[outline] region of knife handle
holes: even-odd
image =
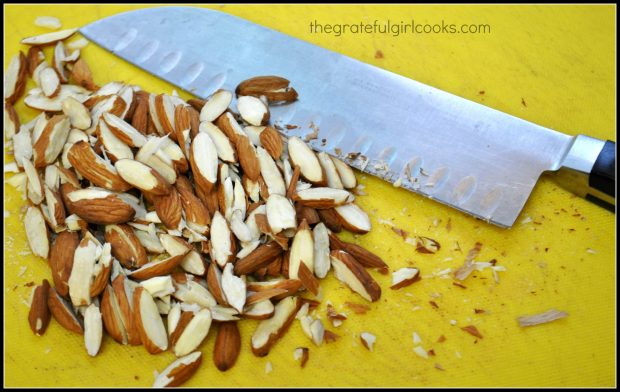
[[[615,142],[601,140],[583,135],[579,135],[574,138],[573,143],[563,161],[561,169],[557,173],[556,178],[561,185],[579,196],[613,212],[615,211],[615,157],[616,153]]]

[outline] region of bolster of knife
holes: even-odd
[[[615,142],[601,140],[583,135],[578,135],[564,159],[561,168],[557,173],[558,182],[564,187],[576,194],[594,203],[611,211],[615,211],[615,183],[616,151]]]

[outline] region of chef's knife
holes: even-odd
[[[558,179],[578,194],[613,209],[615,205],[615,143],[580,135],[573,137],[520,119],[351,58],[219,11],[190,7],[161,7],[121,13],[98,21],[79,29],[84,36],[131,63],[195,95],[205,98],[220,88],[234,90],[239,82],[254,76],[277,75],[289,79],[301,98],[295,103],[271,107],[271,118],[285,135],[302,137],[318,129],[318,137],[309,144],[316,150],[339,156],[356,168],[500,226],[509,227],[514,223],[541,174],[546,171],[559,171]],[[290,130],[289,123],[299,127]]]

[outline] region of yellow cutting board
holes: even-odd
[[[364,237],[343,236],[376,252],[395,270],[408,265],[419,267],[425,279],[399,291],[390,290],[390,277],[372,273],[384,290],[381,298],[366,315],[357,315],[342,306],[345,301],[364,302],[330,276],[322,282],[324,300],[317,313],[325,321],[325,302],[329,300],[349,317],[340,328],[328,327],[342,336],[337,342],[315,348],[296,322],[266,358],[252,356],[248,343],[256,321],[241,321],[243,350],[234,369],[221,374],[212,363],[213,330],[200,348],[204,355],[202,368],[185,386],[414,386],[614,386],[615,382],[615,216],[563,190],[546,178],[542,178],[514,227],[504,231],[364,174],[356,173],[367,194],[356,199],[372,218],[373,231]],[[611,6],[316,6],[306,5],[284,6],[227,5],[210,6],[334,50],[534,122],[570,134],[585,133],[604,139],[615,139],[615,8]],[[25,203],[14,188],[5,188],[4,290],[6,386],[151,386],[155,370],[162,371],[175,357],[169,352],[150,356],[143,347],[122,346],[105,336],[99,356],[88,357],[81,336],[66,331],[53,320],[44,336],[34,336],[27,324],[29,283],[51,278],[45,261],[31,255],[25,237],[20,209]],[[26,47],[18,43],[21,38],[46,32],[33,24],[35,16],[50,15],[60,18],[65,28],[81,26],[104,17],[143,6],[109,5],[47,5],[41,6],[6,5],[5,10],[5,69],[11,56]],[[310,23],[410,22],[421,23],[490,24],[490,34],[319,34],[310,33]],[[174,88],[90,43],[82,52],[99,84],[118,79],[140,85],[153,92],[170,92]],[[434,272],[462,265],[467,250],[478,240],[484,245],[478,261],[495,260],[508,271],[499,273],[499,284],[488,269],[465,280],[466,289],[454,286],[451,279],[432,278]],[[434,255],[419,254],[393,231],[389,225],[438,240],[442,248]],[[521,315],[538,313],[552,308],[569,312],[567,319],[522,330],[514,319]],[[423,347],[437,355],[426,360],[413,353],[412,332],[420,335]],[[295,347],[310,348],[310,358],[304,370],[292,357]],[[361,345],[359,335],[367,331],[378,337],[372,353]],[[24,123],[36,114],[19,103],[16,108]],[[459,327],[475,325],[485,338],[477,340]],[[443,343],[436,342],[441,334],[447,338]],[[264,372],[269,361],[274,371]]]

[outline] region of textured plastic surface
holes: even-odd
[[[343,236],[378,253],[394,270],[411,264],[420,268],[425,279],[399,291],[390,290],[390,277],[373,273],[383,290],[383,296],[366,315],[357,315],[341,305],[346,301],[364,302],[338,283],[331,273],[322,284],[324,297],[349,316],[340,328],[327,327],[342,336],[337,342],[316,348],[303,333],[297,321],[266,358],[255,358],[248,347],[255,321],[241,322],[242,352],[234,369],[221,374],[212,363],[215,329],[200,348],[205,356],[200,370],[185,386],[414,386],[613,386],[615,382],[615,267],[614,215],[559,188],[543,176],[514,227],[508,231],[494,227],[372,177],[357,173],[367,195],[357,199],[370,215],[374,231],[362,237]],[[610,6],[501,6],[253,6],[241,5],[216,8],[318,44],[534,122],[571,134],[584,133],[603,139],[614,139],[615,120],[614,9]],[[64,330],[53,319],[44,337],[34,336],[27,325],[29,282],[51,277],[47,264],[29,253],[19,210],[24,202],[10,185],[5,191],[5,289],[5,386],[151,386],[154,370],[161,371],[175,359],[170,352],[150,356],[143,347],[120,346],[106,336],[98,357],[88,357],[81,337]],[[65,28],[76,27],[113,14],[143,6],[66,5],[24,6],[9,5],[5,9],[5,69],[12,54],[28,49],[17,42],[23,37],[46,32],[33,24],[36,16],[51,15],[60,18]],[[380,21],[407,22],[412,18],[418,23],[490,23],[491,35],[346,35],[309,34],[309,23],[352,23]],[[170,91],[172,87],[91,44],[82,50],[99,84],[118,79],[141,85],[152,91]],[[434,272],[459,266],[476,241],[484,243],[478,261],[495,260],[508,271],[499,273],[500,282],[496,284],[489,269],[465,280],[466,290],[453,285],[451,279],[430,278]],[[438,239],[442,247],[436,255],[421,255],[394,233],[386,221],[410,233]],[[541,312],[551,308],[568,311],[568,318],[545,325],[520,330],[515,319],[521,315]],[[425,361],[413,352],[412,332],[416,331],[422,339],[422,347],[437,354]],[[304,370],[292,359],[295,347],[310,347],[310,358]],[[361,346],[359,335],[366,331],[378,336],[373,353]],[[459,328],[474,324],[485,337],[479,341]],[[16,108],[24,123],[36,114],[20,102]],[[317,312],[326,321],[324,302]],[[265,374],[266,362],[273,364],[273,372]],[[439,335],[445,335],[447,341],[437,344]],[[434,369],[438,362],[446,371]],[[384,58],[374,58],[379,49]]]

